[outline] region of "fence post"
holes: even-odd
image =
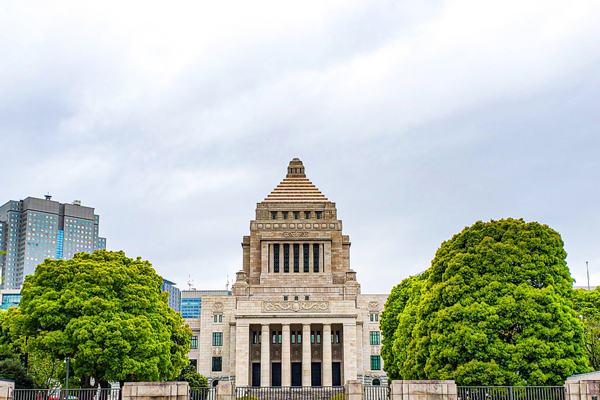
[[[14,381],[10,380],[0,379],[0,400],[12,400],[14,391],[15,385]]]
[[[364,394],[364,388],[362,380],[347,380],[345,387],[345,400],[363,400]]]
[[[234,382],[226,381],[221,381],[216,387],[216,394],[217,400],[231,400],[235,398],[235,389]]]
[[[565,388],[565,400],[599,400],[600,396],[600,371],[591,373],[576,375],[567,378],[564,386]]]
[[[439,400],[457,400],[458,396],[458,389],[455,381],[451,380],[394,380],[390,386],[390,400]]]
[[[188,382],[126,382],[122,389],[122,400],[190,400],[190,391]]]

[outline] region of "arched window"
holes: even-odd
[[[214,387],[218,386],[219,382],[218,380],[213,380],[212,383],[212,387]]]
[[[372,385],[375,386],[380,386],[381,384],[379,379],[375,378],[374,380],[373,378]]]

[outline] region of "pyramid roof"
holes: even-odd
[[[264,200],[264,202],[291,202],[295,203],[310,202],[330,202],[311,181],[306,178],[303,164],[298,158],[294,158],[290,163],[288,167],[288,173],[284,179]]]

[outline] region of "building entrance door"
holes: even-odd
[[[291,379],[291,385],[297,387],[301,387],[302,385],[302,364],[300,363],[292,363],[291,366]]]
[[[252,386],[255,387],[260,387],[261,369],[261,364],[259,363],[252,363]]]
[[[321,373],[321,363],[319,362],[315,362],[311,363],[311,386],[316,387],[322,386]]]
[[[333,362],[332,365],[332,385],[335,386],[341,386],[341,363],[339,362]]]
[[[272,363],[272,377],[271,381],[273,387],[280,387],[281,385],[281,363]]]

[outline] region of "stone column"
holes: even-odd
[[[343,382],[353,381],[357,379],[356,338],[356,326],[355,321],[351,323],[344,323],[343,328]]]
[[[15,385],[14,381],[10,380],[0,379],[0,399],[3,400],[12,400],[15,387]]]
[[[303,324],[302,339],[302,386],[307,387],[311,387],[311,349],[310,334],[311,324]]]
[[[322,360],[323,364],[323,380],[322,382],[323,386],[332,386],[332,354],[331,331],[331,324],[323,324],[323,356]]]
[[[270,328],[270,324],[262,324],[261,330],[261,334],[262,338],[261,341],[261,387],[266,387],[270,386]]]
[[[238,320],[236,326],[236,368],[235,370],[236,386],[250,386],[249,383],[249,323],[246,321],[242,321]]]
[[[364,394],[364,388],[362,380],[348,380],[345,385],[345,390],[346,396],[344,397],[348,400],[363,400]]]
[[[281,359],[282,367],[281,365],[282,373],[282,386],[287,387],[291,386],[291,356],[290,333],[290,324],[282,324],[282,354]]]
[[[235,386],[233,382],[229,382],[223,381],[217,385],[216,390],[216,394],[217,400],[230,400],[235,399]]]

